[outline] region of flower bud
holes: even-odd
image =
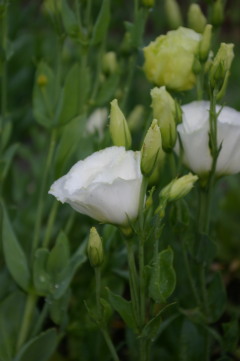
[[[48,80],[46,76],[47,75],[41,74],[37,77],[37,83],[40,87],[44,87],[48,82]]]
[[[208,59],[208,55],[210,50],[212,35],[212,25],[208,24],[205,27],[204,32],[203,30],[202,38],[199,45],[199,55],[200,61],[204,62]]]
[[[232,61],[234,57],[234,54],[233,49],[234,45],[232,44],[221,43],[218,51],[213,61],[213,63],[210,69],[209,78],[211,87],[219,90],[220,91],[224,83],[226,76],[228,77]]]
[[[174,147],[176,140],[177,135],[176,130],[175,116],[176,112],[176,106],[174,101],[170,94],[166,90],[165,86],[158,88],[156,87],[151,90],[152,103],[151,105],[153,109],[153,117],[158,120],[159,127],[161,132],[163,149],[166,151],[170,151]]]
[[[202,12],[200,6],[197,4],[194,3],[190,5],[187,16],[188,18],[188,27],[199,33],[203,33],[205,26],[207,22],[206,18]]]
[[[171,29],[176,29],[181,26],[183,25],[182,17],[179,5],[176,0],[165,0],[165,10],[169,25]]]
[[[112,51],[109,51],[103,55],[102,64],[103,72],[105,72],[107,74],[113,74],[117,71],[118,67],[117,59],[116,57],[116,53]]]
[[[193,187],[194,183],[198,180],[198,176],[191,173],[188,174],[182,177],[175,179],[168,184],[168,185],[164,187],[160,193],[160,198],[163,198],[168,200],[169,201],[175,201],[185,196],[190,192]]]
[[[147,7],[150,8],[152,8],[154,6],[155,2],[155,0],[142,0],[142,4]]]
[[[90,233],[88,241],[87,252],[90,263],[92,267],[100,267],[103,262],[103,252],[102,241],[95,227],[93,227],[90,229]]]
[[[223,23],[224,17],[224,8],[223,1],[221,0],[215,0],[212,6],[212,8],[211,23],[215,26],[219,26]]]
[[[130,131],[135,131],[140,129],[143,123],[144,106],[142,105],[136,105],[129,115],[128,118],[128,124]]]
[[[156,161],[156,163],[153,171],[149,177],[148,182],[149,186],[153,186],[158,184],[161,176],[165,160],[165,153],[162,151],[161,150],[158,154]]]
[[[142,148],[141,153],[141,171],[143,175],[148,176],[152,173],[156,164],[157,157],[159,152],[162,151],[161,146],[162,148],[161,135],[157,120],[155,119],[154,119],[145,137]]]
[[[131,147],[131,136],[127,122],[124,115],[118,105],[118,103],[117,99],[115,99],[111,102],[110,121],[110,132],[112,140],[114,145],[119,146],[123,146],[127,149]]]

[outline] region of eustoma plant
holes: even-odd
[[[237,2],[218,0],[134,0],[129,2],[106,0],[45,0],[40,3],[0,0],[0,79],[1,83],[0,150],[0,223],[2,239],[0,245],[0,361],[91,361],[95,360],[154,361],[231,361],[239,359],[239,232],[240,114],[239,109],[239,51],[235,55],[238,61],[234,61],[234,40],[236,36]]]

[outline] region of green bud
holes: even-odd
[[[130,133],[128,125],[124,115],[118,105],[118,103],[117,99],[115,99],[111,102],[110,121],[110,127],[109,127],[112,140],[114,145],[119,146],[124,146],[128,150],[131,146],[131,133]]]
[[[141,171],[143,175],[148,176],[152,173],[156,164],[157,157],[159,152],[162,151],[161,136],[160,130],[156,119],[154,119],[145,137],[141,151]]]
[[[194,57],[194,58],[192,70],[195,75],[196,73],[196,75],[200,73],[202,69],[202,66],[197,56]]]
[[[116,53],[112,51],[109,51],[103,55],[102,64],[103,73],[104,72],[107,74],[113,74],[117,71],[118,67],[117,59],[116,57]]]
[[[151,90],[152,103],[151,105],[153,109],[153,118],[158,120],[158,123],[160,128],[162,139],[162,146],[165,151],[170,151],[174,147],[176,140],[177,136],[176,127],[176,105],[174,100],[171,96],[166,90],[166,86],[163,86],[159,88],[156,87]]]
[[[202,12],[200,6],[197,4],[194,3],[190,5],[187,16],[188,20],[188,27],[199,33],[203,33],[205,27],[207,22],[206,18]]]
[[[90,263],[92,267],[100,267],[103,262],[103,252],[102,241],[95,227],[92,227],[90,230],[90,234],[89,236],[87,248],[87,252]]]
[[[212,6],[212,8],[211,23],[215,26],[219,26],[223,23],[224,17],[224,5],[222,0],[215,0]]]
[[[144,106],[142,105],[136,105],[129,115],[128,118],[128,124],[130,131],[132,131],[139,130],[141,127],[143,123]]]
[[[176,0],[165,0],[165,10],[169,25],[171,29],[176,29],[181,26],[183,25],[182,15],[181,14],[180,7]]]
[[[152,8],[154,6],[155,2],[155,0],[142,0],[142,4],[147,7]]]
[[[162,173],[163,168],[165,160],[165,153],[162,151],[161,150],[158,154],[156,161],[156,163],[153,171],[149,177],[148,182],[149,186],[153,186],[158,184],[159,182],[160,177]]]
[[[198,180],[198,176],[191,173],[188,174],[182,177],[175,179],[168,184],[168,185],[164,187],[160,193],[160,198],[167,199],[167,201],[175,201],[185,196],[190,192],[193,187],[194,183]]]
[[[202,39],[200,40],[199,49],[199,55],[200,61],[205,62],[208,58],[209,53],[211,45],[212,33],[212,25],[208,24],[205,27],[205,28],[202,35]]]
[[[218,51],[213,61],[213,63],[210,69],[209,76],[210,84],[213,89],[216,89],[220,91],[225,81],[226,76],[228,77],[232,62],[234,57],[234,53],[233,50],[234,44],[231,44],[221,43]]]

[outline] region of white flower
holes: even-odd
[[[97,152],[88,157],[84,160],[79,161],[72,167],[68,173],[53,183],[49,192],[63,203],[67,201],[76,211],[89,216],[101,222],[122,225],[128,225],[128,219],[133,220],[137,218],[142,177],[140,169],[140,152],[126,151],[124,147],[113,146]]]
[[[97,133],[99,137],[99,139],[102,139],[104,134],[104,128],[106,124],[108,115],[107,109],[105,108],[97,108],[89,117],[86,124],[86,134],[92,134]]]
[[[209,115],[210,103],[207,101],[196,101],[182,106],[183,114],[183,120],[182,124],[178,125],[177,129],[181,138],[184,152],[184,163],[192,170],[196,173],[201,175],[210,171],[212,164],[212,159],[209,147]],[[238,173],[240,170],[240,113],[234,109],[226,106],[221,111],[218,117],[217,124],[217,134],[218,146],[223,145],[217,161],[216,172],[217,175],[221,175]],[[179,143],[175,150],[179,155]],[[217,112],[222,108],[217,105]]]

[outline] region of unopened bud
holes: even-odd
[[[100,267],[103,262],[103,252],[102,241],[95,227],[93,227],[90,229],[90,233],[88,241],[87,252],[90,263],[92,267]]]
[[[198,180],[198,176],[191,173],[188,174],[182,177],[175,179],[168,184],[168,185],[164,187],[160,193],[160,198],[166,199],[171,202],[171,201],[175,201],[185,196],[191,191],[193,187],[195,182]]]
[[[181,26],[182,26],[183,22],[181,12],[180,7],[176,0],[165,0],[165,10],[169,25],[171,29],[176,29]]]
[[[142,4],[147,7],[150,8],[152,8],[154,6],[155,2],[155,0],[142,0]]]
[[[43,74],[40,74],[37,78],[37,83],[40,87],[44,87],[48,82],[48,81],[47,77]]]
[[[206,18],[202,12],[200,7],[199,5],[194,3],[190,5],[187,16],[188,18],[188,26],[195,31],[199,33],[203,33],[205,26],[207,22]]]
[[[129,115],[128,118],[128,124],[130,131],[132,131],[139,130],[141,127],[143,123],[144,106],[142,105],[136,105]]]
[[[200,73],[202,69],[202,66],[197,56],[194,57],[194,58],[192,70],[195,75],[196,73],[196,75]]]
[[[219,26],[223,23],[224,17],[224,5],[222,0],[215,0],[212,6],[212,10],[211,23],[215,26]]]
[[[102,64],[103,72],[105,72],[107,74],[113,74],[117,71],[118,67],[117,59],[116,57],[116,53],[112,51],[109,51],[103,55]]]
[[[177,135],[175,118],[176,114],[176,108],[175,101],[167,91],[165,86],[158,88],[156,87],[151,90],[152,103],[153,113],[153,117],[158,120],[158,123],[160,128],[162,139],[162,146],[165,151],[170,151],[174,147],[176,140]]]
[[[112,140],[114,145],[119,146],[124,146],[128,150],[131,146],[131,136],[127,122],[124,115],[118,105],[118,103],[117,99],[115,99],[111,102],[110,121],[110,132]]]
[[[159,152],[162,151],[161,136],[160,130],[156,119],[154,119],[145,137],[142,148],[141,153],[141,171],[143,175],[148,176],[152,173],[156,164],[157,157]]]
[[[199,49],[199,55],[200,61],[205,62],[208,58],[209,53],[211,45],[212,33],[212,25],[208,24],[205,27],[205,28],[202,35],[202,39],[200,40]]]
[[[220,91],[224,83],[226,75],[228,77],[231,66],[234,56],[233,47],[235,46],[232,44],[221,43],[220,47],[213,61],[213,63],[210,69],[209,78],[211,87],[219,90]]]

